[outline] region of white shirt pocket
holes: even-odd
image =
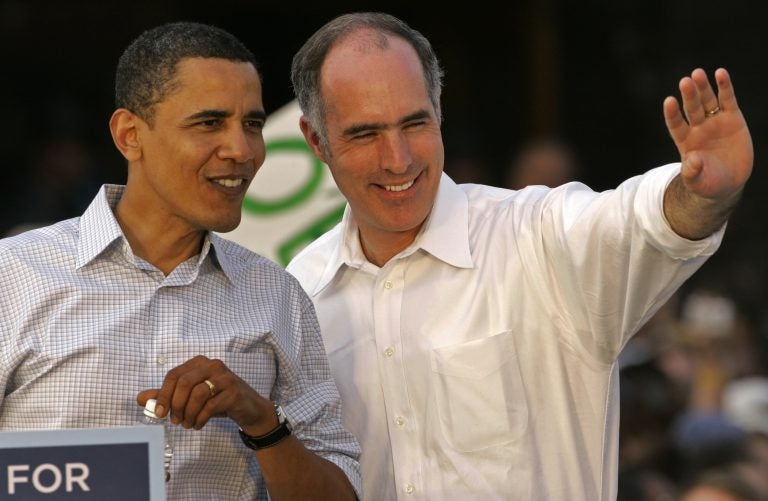
[[[514,351],[513,332],[507,331],[483,339],[434,349],[431,354],[432,379],[441,429],[446,440],[454,449],[464,452],[470,452],[514,441],[525,432],[528,422],[528,412],[518,362]]]

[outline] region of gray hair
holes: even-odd
[[[154,114],[154,107],[176,88],[175,78],[178,64],[182,59],[195,57],[224,59],[230,61],[250,63],[258,70],[254,55],[234,36],[221,28],[193,22],[176,22],[162,25],[144,32],[129,45],[120,57],[116,70],[115,83],[115,107],[128,109],[152,125]]]
[[[321,146],[327,150],[327,140],[325,126],[325,108],[320,87],[320,72],[328,53],[335,43],[354,31],[363,28],[368,28],[383,34],[398,37],[410,44],[416,52],[422,65],[428,95],[437,116],[438,124],[441,120],[441,111],[440,100],[443,72],[430,42],[421,34],[396,17],[383,13],[366,12],[345,14],[330,21],[313,34],[295,55],[292,62],[291,77],[293,88],[302,111],[312,128],[318,133]],[[386,47],[386,39],[375,43],[381,47]]]

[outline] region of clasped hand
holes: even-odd
[[[151,398],[157,398],[156,414],[160,417],[164,417],[170,408],[170,419],[173,424],[179,424],[186,428],[200,429],[213,417],[228,417],[234,421],[244,430],[251,430],[251,435],[269,431],[276,423],[271,402],[260,395],[249,385],[229,369],[221,360],[212,359],[199,355],[168,372],[160,389],[150,389],[140,392],[137,397],[137,403],[142,406]]]

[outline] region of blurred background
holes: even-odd
[[[764,25],[768,4],[754,2],[602,0],[598,1],[526,0],[503,5],[475,2],[431,8],[420,2],[252,2],[221,0],[216,2],[0,0],[0,108],[6,116],[0,125],[0,148],[6,179],[0,190],[0,234],[5,235],[81,214],[103,182],[123,183],[126,167],[111,142],[107,126],[113,107],[113,72],[124,47],[143,30],[168,21],[189,20],[219,25],[235,34],[253,50],[261,65],[268,114],[293,99],[288,73],[292,55],[313,31],[339,13],[360,10],[384,10],[400,17],[431,39],[446,72],[443,100],[446,170],[458,182],[478,182],[516,188],[531,183],[554,185],[577,178],[597,190],[611,189],[625,178],[679,159],[663,123],[661,104],[666,95],[677,95],[677,81],[698,66],[711,73],[719,66],[728,68],[752,133],[756,154],[755,172],[728,229],[723,247],[634,340],[622,357],[622,443],[621,500],[672,499],[695,491],[693,485],[722,490],[751,489],[732,499],[749,499],[750,492],[768,500],[768,301],[767,297],[766,174],[762,164],[768,117],[767,68],[760,55],[768,40]]]

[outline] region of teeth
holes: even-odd
[[[385,185],[384,188],[388,191],[392,191],[397,192],[406,190],[411,187],[414,183],[414,181],[413,180],[401,185]]]
[[[230,187],[230,188],[239,186],[243,183],[243,179],[239,178],[241,179],[216,179],[213,181],[225,187]]]

